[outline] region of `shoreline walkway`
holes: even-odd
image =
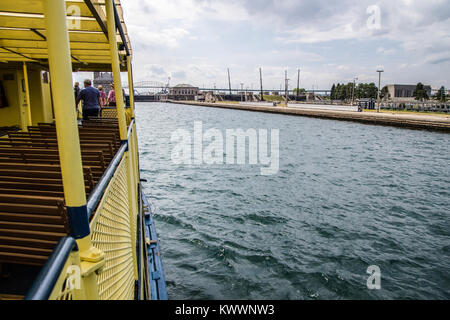
[[[352,121],[375,125],[391,126],[415,129],[439,131],[450,133],[450,115],[405,114],[393,112],[388,113],[384,112],[379,113],[373,112],[364,112],[337,110],[331,110],[329,106],[324,105],[324,109],[320,109],[320,105],[313,108],[303,108],[299,105],[287,108],[280,106],[275,107],[271,106],[262,106],[246,104],[222,103],[209,103],[193,101],[180,101],[168,100],[167,102],[171,103],[200,106],[205,107],[221,108],[247,111],[272,113],[308,117],[336,120],[348,121]]]

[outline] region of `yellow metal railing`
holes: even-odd
[[[117,119],[117,110],[116,108],[112,108],[106,107],[101,109],[101,117],[107,119]]]
[[[90,269],[89,263],[81,260],[79,253],[66,246],[55,251],[54,256],[48,264],[44,273],[47,285],[47,293],[42,293],[42,287],[37,287],[29,297],[33,299],[66,300],[80,300],[95,296],[103,300],[135,300],[135,282],[138,278],[138,267],[140,266],[141,281],[147,281],[144,277],[146,270],[142,259],[145,251],[142,233],[142,228],[138,239],[136,239],[137,225],[143,223],[138,218],[140,204],[137,197],[139,180],[137,142],[135,121],[131,122],[128,133],[128,141],[121,149],[116,156],[117,165],[113,167],[109,182],[105,186],[99,194],[99,201],[95,211],[91,217],[89,238],[94,248],[104,254],[101,267],[94,270]],[[86,282],[93,271],[97,274],[95,283]],[[139,253],[136,252],[137,240],[141,243]],[[63,253],[65,258],[60,258]],[[58,269],[52,269],[59,265]],[[65,243],[71,242],[67,239]]]
[[[117,119],[118,117],[118,113],[116,108],[115,108],[106,107],[101,109],[101,117],[104,119]],[[132,114],[132,108],[126,108],[125,111],[126,122],[128,126],[130,124],[133,117]]]
[[[98,277],[98,285],[99,295],[102,300],[125,300],[134,299],[134,285],[135,281],[134,266],[137,262],[134,258],[135,242],[133,240],[136,233],[135,216],[129,206],[129,193],[127,178],[128,166],[131,166],[128,155],[129,154],[125,154],[99,205],[95,215],[91,223],[91,237],[93,245],[105,253],[105,265]]]

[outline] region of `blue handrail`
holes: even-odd
[[[121,161],[124,154],[128,149],[129,145],[129,141],[135,120],[133,119],[130,124],[128,131],[127,140],[123,142],[119,150],[104,173],[92,192],[91,193],[87,202],[87,206],[88,218],[91,218],[93,216],[98,205],[103,196],[106,189],[113,177],[115,172]]]
[[[44,266],[41,270],[32,287],[26,295],[25,300],[48,300],[62,272],[71,252],[78,249],[75,239],[71,237],[63,237],[60,241]]]

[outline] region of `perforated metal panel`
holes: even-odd
[[[93,245],[105,253],[105,265],[102,271],[98,277],[99,295],[102,300],[129,300],[134,299],[134,272],[132,244],[135,227],[131,224],[128,195],[127,172],[129,163],[127,154],[125,155],[116,171],[112,181],[108,187],[91,224],[92,239]]]
[[[109,109],[111,108],[105,109],[107,108],[103,108],[101,114],[102,118],[109,119],[117,119],[118,116],[117,111],[115,108]]]

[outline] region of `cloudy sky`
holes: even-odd
[[[227,67],[231,69],[232,87],[237,88],[242,83],[249,88],[259,86],[259,67],[263,67],[264,87],[279,88],[284,78],[284,70],[288,70],[292,86],[297,84],[297,69],[301,68],[301,87],[327,89],[335,82],[351,82],[355,76],[362,82],[378,82],[377,68],[384,67],[383,84],[391,83],[414,84],[421,81],[434,87],[450,86],[450,0],[382,0],[376,1],[354,0],[130,0],[122,1],[134,53],[135,81],[149,80],[166,82],[171,77],[171,84],[188,83],[198,86],[228,88]]]

